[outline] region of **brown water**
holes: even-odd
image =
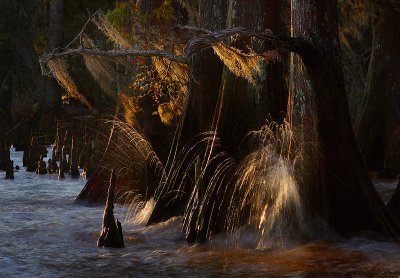
[[[400,277],[400,244],[374,241],[361,238],[334,242],[316,242],[274,250],[259,250],[245,247],[245,243],[235,248],[225,248],[225,238],[216,239],[207,246],[187,247],[179,231],[181,218],[175,218],[151,227],[144,227],[140,224],[130,224],[132,219],[126,219],[127,211],[126,207],[116,206],[115,215],[123,221],[126,249],[100,249],[95,246],[101,225],[103,206],[86,206],[73,204],[74,199],[86,182],[82,179],[72,179],[68,177],[62,182],[52,175],[39,177],[22,169],[15,173],[15,181],[3,180],[4,172],[0,172],[0,277],[98,277],[121,276],[144,277],[297,277]],[[397,183],[378,181],[376,186],[387,200]],[[21,165],[22,153],[11,152],[15,163]],[[249,232],[246,236],[251,239],[253,235]]]

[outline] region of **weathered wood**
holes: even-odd
[[[302,38],[295,38],[285,35],[275,35],[272,31],[268,29],[261,31],[251,30],[244,27],[233,27],[231,28],[219,30],[193,38],[187,43],[185,50],[185,55],[189,57],[199,50],[211,47],[223,41],[224,39],[238,35],[245,37],[250,37],[259,39],[263,41],[267,49],[278,49],[288,53],[293,52],[301,54],[311,50],[314,46],[306,40]]]
[[[102,247],[123,248],[124,246],[123,236],[121,223],[116,219],[115,221],[114,214],[114,202],[115,194],[116,176],[114,168],[111,173],[110,183],[108,191],[106,203],[103,215],[102,226],[102,230],[99,238],[97,242],[97,247]]]

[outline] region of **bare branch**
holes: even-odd
[[[235,36],[250,37],[259,39],[263,41],[266,48],[273,50],[278,50],[286,52],[295,52],[301,55],[305,50],[312,48],[312,44],[300,38],[293,38],[289,36],[283,35],[277,35],[273,34],[271,30],[267,29],[261,32],[250,30],[243,27],[236,27],[232,28],[220,30],[199,36],[190,40],[187,44],[185,50],[185,55],[188,57],[194,53],[202,49],[211,47],[223,41],[224,39]]]
[[[81,30],[72,41],[62,48],[57,48],[53,50],[49,53],[42,55],[39,59],[41,70],[43,75],[46,75],[51,77],[52,73],[47,67],[47,63],[53,59],[61,58],[69,56],[78,55],[85,55],[100,56],[112,58],[132,56],[137,57],[158,57],[165,58],[171,61],[179,63],[187,64],[187,58],[184,56],[180,56],[166,51],[156,50],[151,50],[147,51],[143,50],[118,49],[112,50],[101,50],[93,48],[86,48],[84,41],[84,32],[90,22],[94,22],[98,26],[97,18],[102,19],[104,16],[103,11],[99,10],[91,15],[90,14],[88,19],[84,25]],[[76,42],[80,45],[75,48],[70,47]]]
[[[184,25],[175,24],[177,25],[173,26],[173,29],[177,29],[191,31],[204,33],[208,34],[213,33],[209,30],[204,28],[192,26]]]
[[[165,58],[171,61],[179,63],[187,64],[187,58],[183,56],[176,55],[165,51],[153,50],[146,51],[144,50],[120,50],[106,51],[94,49],[88,49],[81,47],[80,48],[70,49],[62,52],[45,54],[40,59],[40,64],[45,64],[49,61],[53,59],[76,55],[80,54],[98,56],[102,56],[111,58],[132,56],[135,57],[158,57]]]
[[[82,45],[82,38],[85,30],[88,25],[96,15],[97,17],[101,12],[101,10],[99,10],[94,13],[90,15],[89,16],[88,20],[86,21],[81,30],[72,41],[69,42],[65,47],[61,48],[57,48],[52,51],[55,52],[61,50],[65,50],[69,48],[73,43],[79,39],[81,47]]]

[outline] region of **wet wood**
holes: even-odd
[[[5,178],[8,179],[14,179],[14,162],[13,160],[9,160],[8,165],[6,170],[6,174]]]
[[[114,200],[115,196],[116,176],[114,168],[111,173],[110,183],[108,191],[106,203],[103,215],[102,228],[100,236],[97,242],[97,246],[100,247],[123,248],[124,244],[123,236],[121,223],[116,219],[115,221],[114,214]]]

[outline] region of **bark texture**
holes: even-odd
[[[315,24],[314,32],[304,35],[304,38],[310,40],[315,46],[313,50],[302,53],[302,57],[312,82],[313,100],[315,104],[316,127],[318,139],[318,163],[314,166],[318,168],[318,181],[314,189],[314,196],[319,196],[318,200],[320,204],[316,203],[315,208],[324,219],[342,236],[350,236],[354,233],[365,231],[373,231],[391,237],[398,237],[399,225],[378,195],[363,164],[360,153],[357,147],[350,120],[343,76],[340,62],[337,19],[337,0],[299,0],[312,15],[305,20],[305,24]]]
[[[221,143],[224,149],[227,149],[230,154],[237,154],[240,144],[249,132],[253,130],[257,130],[265,123],[267,119],[281,123],[285,117],[288,97],[288,92],[285,79],[285,65],[286,55],[281,53],[282,62],[275,62],[271,64],[266,64],[263,78],[255,85],[244,79],[236,76],[225,67],[223,75],[223,80],[220,91],[220,99],[221,103],[220,120],[218,124],[218,132],[221,138]],[[281,34],[286,30],[279,28],[281,21],[280,15],[282,3],[275,0],[263,1],[229,0],[227,20],[227,27],[236,27],[240,26],[255,31],[263,31],[269,28],[272,32]],[[254,42],[248,39],[238,38],[232,42],[232,45],[245,53],[248,52],[247,46],[249,46],[258,52],[265,52],[265,46],[261,43]],[[247,8],[251,5],[251,9]]]
[[[399,52],[400,46],[400,30],[392,28],[398,24],[400,12],[392,8],[387,8],[379,11],[373,23],[373,38],[372,53],[369,65],[367,79],[367,84],[362,113],[356,129],[356,136],[358,144],[369,171],[378,171],[381,178],[395,178],[400,172],[400,71],[397,69],[400,62],[400,56]]]
[[[115,170],[112,170],[106,203],[103,215],[102,230],[99,238],[97,242],[97,247],[102,247],[123,248],[124,246],[123,236],[121,223],[117,220],[115,220],[113,211],[114,207],[115,190],[116,182],[116,177]]]
[[[214,149],[207,149],[206,152],[217,153],[222,150],[227,152],[231,156],[236,157],[247,154],[239,150],[241,144],[250,131],[259,129],[266,121],[268,114],[277,122],[281,122],[285,115],[287,96],[283,73],[284,65],[276,63],[271,65],[265,65],[264,79],[254,84],[243,78],[235,76],[227,67],[223,68],[221,84],[219,91],[218,101],[213,113],[215,122],[212,128],[220,138],[220,146]],[[279,4],[276,0],[264,1],[230,0],[228,4],[227,17],[227,28],[240,26],[255,31],[263,31],[268,28],[278,31],[279,13]],[[223,229],[221,223],[213,213],[213,206],[209,205],[202,213],[193,213],[188,226],[187,239],[188,243],[201,242],[206,240],[211,235],[219,232]],[[206,155],[202,158],[198,157],[199,173],[206,171],[201,175],[195,175],[198,199],[197,211],[201,205],[206,190],[221,162],[211,163],[204,169]],[[253,42],[247,36],[230,41],[232,46],[246,53],[249,47],[259,52],[264,52],[264,47],[262,43]],[[215,203],[219,199],[218,192],[214,192]],[[251,10],[247,7],[251,5]]]

